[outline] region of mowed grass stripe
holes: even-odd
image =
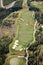
[[[30,44],[33,40],[34,36],[33,38],[34,28],[34,17],[32,16],[33,12],[32,12],[27,9],[22,9],[19,13],[20,15],[16,21],[17,29],[18,27],[16,34],[17,32],[17,34],[14,40],[10,45],[9,49],[12,54],[15,53],[16,53],[20,51],[21,52],[26,48],[27,48],[28,44]],[[20,41],[18,43],[19,45],[14,49],[12,49],[13,46],[15,42],[15,40],[16,40]],[[19,50],[22,49],[23,49],[22,51]],[[24,51],[23,53],[25,54]]]
[[[33,12],[31,12],[27,10],[28,11],[25,10],[24,12],[23,10],[20,16],[21,21],[19,20],[17,20],[17,24],[19,27],[18,32],[18,36],[17,37],[19,41],[19,45],[20,44],[24,46],[27,47],[27,46],[31,41],[32,43],[33,37],[34,25],[34,19],[32,15]]]

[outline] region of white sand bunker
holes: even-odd
[[[14,49],[19,45],[18,42],[20,41],[17,40],[16,39],[12,48],[13,49]]]
[[[43,26],[41,26],[42,27],[43,29]]]
[[[28,22],[26,25],[28,26]]]
[[[20,51],[25,50],[25,48],[21,48]]]
[[[19,50],[22,51],[24,49],[22,48]]]
[[[24,48],[20,45],[17,43],[20,41],[16,40],[15,39],[14,46],[13,44],[12,49],[15,49],[16,47],[16,50],[22,51]]]

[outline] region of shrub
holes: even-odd
[[[8,53],[9,51],[9,44],[11,43],[12,39],[11,39],[7,36],[3,36],[0,40],[0,53],[4,54],[2,53]]]
[[[38,11],[39,13],[40,9],[38,8],[30,6],[29,9],[31,11]]]

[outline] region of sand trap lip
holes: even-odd
[[[16,39],[12,48],[13,49],[17,48],[19,44],[17,43],[20,41],[17,40]],[[21,47],[19,50],[20,51],[22,51],[24,48]]]

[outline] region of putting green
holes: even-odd
[[[6,61],[4,65],[26,65],[26,61],[25,58],[14,56],[10,56],[10,57],[6,59]]]
[[[26,65],[26,62],[24,58],[14,58],[10,59],[10,65]]]

